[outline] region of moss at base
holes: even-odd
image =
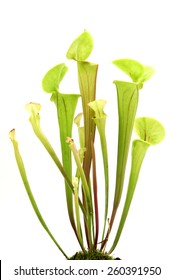
[[[111,256],[99,251],[89,251],[87,252],[78,252],[69,259],[72,260],[114,260],[116,259]]]

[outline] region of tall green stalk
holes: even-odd
[[[80,91],[81,96],[82,100],[82,104],[84,117],[84,125],[85,145],[86,151],[83,166],[85,174],[87,181],[89,181],[89,177],[91,164],[91,157],[92,159],[91,150],[91,141],[95,142],[94,141],[95,131],[95,125],[92,119],[94,116],[93,111],[88,107],[88,103],[95,100],[96,90],[96,80],[98,65],[87,62],[78,62],[78,75]]]
[[[119,122],[118,145],[117,167],[116,176],[116,183],[114,199],[113,204],[113,208],[110,220],[109,227],[105,240],[102,243],[101,249],[103,249],[107,241],[112,228],[115,217],[121,198],[123,188],[125,173],[128,154],[131,137],[135,118],[138,102],[138,85],[134,83],[125,82],[121,81],[115,81],[116,86],[117,90],[118,106]]]
[[[95,123],[99,133],[101,146],[103,162],[104,169],[105,185],[105,206],[104,223],[102,237],[102,241],[104,238],[107,220],[108,211],[109,195],[109,174],[108,159],[108,155],[107,144],[105,128],[106,126],[106,119],[107,115],[105,114],[103,110],[106,103],[106,101],[104,100],[96,100],[92,102],[91,102],[88,104],[94,112],[95,114],[93,120]]]
[[[90,34],[85,31],[80,36],[75,39],[69,48],[66,55],[68,59],[72,59],[77,61],[78,73],[78,77],[80,92],[82,100],[82,104],[84,120],[84,142],[86,151],[84,155],[83,168],[88,185],[90,180],[90,173],[92,156],[91,149],[91,141],[94,142],[95,130],[95,125],[92,120],[93,114],[92,110],[88,107],[88,103],[95,100],[96,94],[96,81],[98,66],[97,64],[91,63],[85,61],[90,54],[93,48],[93,40]],[[85,226],[86,232],[86,236],[89,247],[89,239],[87,229]],[[83,195],[83,202],[85,208],[86,203]]]
[[[43,79],[42,84],[44,90],[48,93],[52,93],[51,100],[56,105],[58,120],[61,146],[62,156],[63,167],[72,182],[72,166],[71,153],[66,144],[65,140],[67,136],[72,137],[72,132],[73,120],[76,107],[79,96],[78,94],[63,94],[59,92],[59,85],[67,71],[67,68],[65,64],[59,64],[54,67],[47,72]],[[73,206],[73,200],[72,193],[69,189],[65,180],[66,191],[66,195],[67,207],[70,221],[75,233],[77,233],[75,224]]]
[[[79,199],[78,191],[79,187],[79,181],[77,177],[75,177],[73,181],[74,189],[74,200],[75,208],[76,218],[77,230],[77,234],[79,241],[79,242],[81,245],[82,250],[85,252],[84,244],[83,243],[82,232],[80,220],[80,216]]]
[[[65,181],[66,181],[66,185],[71,193],[73,194],[74,193],[73,186],[72,182],[64,169],[64,168],[56,154],[54,150],[49,141],[43,132],[40,126],[40,117],[39,113],[41,108],[41,105],[37,103],[32,103],[32,102],[26,105],[27,112],[28,111],[30,114],[29,120],[32,126],[34,132],[36,136],[40,141],[47,151],[56,165],[63,176]],[[80,199],[79,200],[79,204],[82,211],[84,215],[85,220],[86,218],[86,212]]]
[[[112,215],[110,222],[110,226],[111,228],[118,207],[120,202],[123,186],[125,173],[128,154],[131,137],[138,103],[138,85],[132,83],[117,81],[115,81],[116,87],[117,87],[118,103],[119,124],[118,145],[117,169],[116,176],[116,188],[114,200],[114,207]]]
[[[58,119],[60,134],[61,145],[62,157],[63,166],[65,170],[72,181],[72,164],[71,153],[68,147],[67,147],[65,139],[68,136],[72,137],[72,127],[74,115],[79,95],[65,94],[61,94],[58,92],[53,94],[52,100],[53,100],[55,104],[57,109]],[[65,181],[66,189],[66,195],[68,211],[71,223],[76,233],[74,218],[73,213],[73,203],[72,194],[69,190],[66,182]]]
[[[28,179],[26,173],[23,161],[18,147],[18,143],[15,138],[15,130],[11,130],[13,131],[10,131],[9,136],[12,142],[14,150],[16,160],[19,171],[24,185],[30,201],[36,215],[40,222],[43,227],[55,244],[65,257],[66,259],[70,259],[69,258],[56,240],[49,229],[42,216],[36,202],[30,187]]]
[[[84,171],[82,167],[81,161],[75,144],[73,140],[69,137],[67,137],[66,142],[68,143],[71,150],[73,154],[77,167],[79,171],[80,176],[82,183],[83,190],[84,196],[86,203],[87,220],[86,223],[88,232],[89,244],[89,248],[92,249],[93,245],[91,231],[91,226],[93,214],[93,211],[92,200],[88,184]]]
[[[149,144],[141,141],[142,140],[135,140],[134,142],[133,140],[132,151],[132,163],[130,177],[129,182],[128,189],[125,202],[123,211],[119,225],[116,235],[110,250],[109,251],[110,254],[115,248],[118,242],[122,232],[128,213],[131,203],[134,193],[138,178],[142,163],[146,153],[149,146]]]
[[[127,217],[129,210],[133,197],[136,186],[143,161],[146,153],[149,147],[149,146],[158,144],[159,143],[164,139],[165,133],[163,126],[157,120],[150,118],[142,117],[144,118],[140,118],[136,119],[135,124],[135,130],[138,135],[138,136],[142,139],[133,141],[132,148],[132,156],[131,169],[128,187],[126,197],[122,214],[117,232],[111,248],[108,253],[111,254],[115,248],[118,242],[120,237]]]
[[[99,232],[99,216],[98,199],[98,191],[97,180],[96,163],[96,158],[94,144],[95,143],[91,142],[92,159],[92,163],[93,177],[92,175],[93,181],[92,179],[93,185],[93,190],[94,204],[95,220],[95,229],[94,244],[94,248],[96,251],[97,247]]]

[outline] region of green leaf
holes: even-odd
[[[85,151],[86,151],[84,141],[85,143],[84,131],[84,127],[82,126],[80,126],[81,120],[83,116],[83,113],[80,113],[75,117],[74,122],[76,125],[78,129],[78,134],[80,146],[80,150],[79,150],[81,157],[81,162],[83,162],[84,155]]]
[[[94,118],[100,118],[98,119],[105,117],[106,117],[106,115],[103,110],[104,110],[104,105],[105,107],[106,101],[104,100],[97,100],[93,101],[88,104],[91,109],[95,112],[95,114]]]
[[[80,220],[79,202],[79,196],[78,192],[79,186],[79,181],[77,177],[76,176],[73,180],[74,192],[74,199],[75,209],[76,215],[77,231],[78,237],[83,251],[85,252],[85,249],[83,245],[82,232]]]
[[[63,151],[64,151],[65,146],[67,149],[67,146],[65,140],[67,136],[71,137],[74,117],[75,112],[78,100],[78,98],[81,96],[78,94],[63,94],[58,92],[52,95],[51,100],[55,103],[57,110],[58,118],[60,133],[61,143]]]
[[[145,66],[144,64],[143,68],[144,68],[143,74],[139,79],[138,81],[142,83],[143,83],[148,80],[153,76],[155,72],[154,68],[153,68],[150,66]]]
[[[34,132],[37,137],[43,145],[53,160],[63,176],[67,182],[72,191],[73,189],[73,187],[72,182],[65,171],[62,165],[53,148],[49,142],[47,138],[41,129],[40,124],[40,117],[39,113],[41,109],[41,105],[40,104],[31,102],[25,106],[26,109],[30,114],[29,120],[32,126]]]
[[[79,113],[74,119],[74,123],[76,124],[79,129],[81,121],[81,120],[83,116],[83,113]]]
[[[84,119],[84,127],[85,145],[86,151],[84,159],[84,164],[83,164],[85,175],[87,179],[87,182],[89,182],[89,176],[92,156],[91,155],[91,139],[94,143],[95,127],[95,125],[92,119],[94,117],[94,113],[88,105],[88,103],[95,100],[96,90],[96,82],[98,66],[99,65],[87,62],[78,62],[78,76],[80,92],[82,100],[82,104]]]
[[[37,137],[43,145],[53,160],[56,165],[63,176],[65,180],[65,185],[66,189],[67,199],[71,201],[72,197],[73,191],[72,179],[71,178],[61,163],[54,150],[47,138],[43,132],[40,126],[40,117],[39,112],[41,108],[41,105],[36,103],[30,103],[26,105],[27,112],[28,110],[30,114],[30,116],[29,120],[32,126],[34,132]],[[73,212],[72,203],[70,204],[69,202],[68,209],[69,217],[73,228],[76,234],[75,227],[75,223],[73,217]],[[80,200],[79,202],[80,206],[83,212],[85,218],[86,218],[86,214],[82,204]]]
[[[114,197],[113,208],[110,221],[110,228],[106,238],[109,236],[115,217],[121,199],[124,182],[125,173],[130,142],[136,113],[138,102],[138,85],[134,83],[130,83],[121,81],[115,81],[116,86],[117,90],[118,104],[119,124],[118,143],[117,169],[116,172],[116,182],[115,193]],[[103,241],[101,249],[106,244]]]
[[[93,40],[91,36],[88,32],[84,32],[73,42],[69,49],[67,53],[67,59],[73,59],[77,61],[78,69],[78,77],[80,92],[82,99],[82,104],[84,119],[84,133],[82,132],[84,136],[85,154],[84,153],[83,168],[84,172],[88,185],[90,186],[89,182],[90,180],[90,174],[92,154],[91,143],[94,142],[95,132],[95,125],[92,119],[93,113],[91,109],[89,108],[88,103],[95,100],[96,90],[96,81],[98,66],[97,64],[93,64],[85,61],[90,54],[93,48]],[[86,228],[90,228],[85,226],[85,230],[88,247],[91,248],[91,235],[90,237],[91,232]],[[82,192],[84,206],[85,204],[85,198]],[[91,217],[92,222],[94,217]],[[83,139],[81,143],[83,146]]]
[[[94,111],[95,115],[94,115],[93,119],[97,127],[99,133],[101,145],[102,155],[104,168],[105,184],[105,205],[104,224],[102,236],[102,240],[104,240],[104,237],[107,220],[108,211],[109,197],[109,175],[108,160],[108,156],[107,143],[105,129],[106,123],[106,119],[107,115],[104,112],[104,107],[106,103],[106,101],[104,100],[97,100],[93,101],[88,104],[90,108]]]
[[[41,105],[37,103],[29,102],[31,103],[28,103],[25,107],[27,111],[31,114],[35,113],[36,115],[39,114],[39,113],[41,109]]]
[[[98,189],[97,178],[96,161],[96,156],[95,151],[94,144],[95,143],[91,142],[92,156],[92,177],[93,195],[94,209],[95,225],[93,225],[93,230],[94,242],[94,246],[93,247],[95,251],[97,248],[99,233],[99,214],[98,197]],[[94,231],[95,229],[95,233]],[[94,223],[94,220],[93,221]]]
[[[144,117],[139,117],[141,118],[137,118],[135,121],[134,129],[137,134],[142,140],[147,142],[152,145],[158,144],[159,143],[163,140],[165,136],[165,132],[164,128],[160,122],[152,118]]]
[[[30,186],[26,173],[25,167],[18,147],[18,143],[15,138],[15,131],[14,128],[11,132],[10,130],[9,136],[12,142],[14,150],[16,160],[19,171],[24,185],[34,211],[41,224],[48,234],[53,241],[66,258],[66,259],[70,259],[69,258],[58,243],[50,231],[41,214],[34,197],[32,192]]]
[[[65,142],[66,137],[69,136],[71,137],[74,114],[79,96],[80,95],[74,94],[61,94],[59,91],[59,85],[62,80],[68,69],[66,65],[62,63],[57,65],[48,71],[44,77],[42,83],[43,90],[49,93],[52,93],[51,100],[55,103],[57,110],[58,119],[60,134],[61,145],[62,155],[63,167],[71,181],[72,179],[72,172],[71,153],[68,148]],[[66,180],[65,182],[66,190],[66,194],[67,204],[70,221],[75,232],[76,233],[74,217],[73,216],[73,205],[72,194],[68,187]]]
[[[136,186],[138,180],[139,174],[142,164],[144,158],[148,148],[150,145],[150,144],[141,140],[134,140],[132,146],[132,160],[130,176],[127,193],[121,218],[120,221],[116,236],[115,237],[113,244],[110,250],[109,249],[109,254],[111,254],[115,248],[119,240],[125,223],[129,210],[132,200]]]
[[[54,92],[56,93],[52,94],[51,100],[55,103],[57,110],[58,121],[60,134],[62,157],[63,167],[72,182],[72,165],[71,152],[66,144],[66,137],[71,137],[72,135],[72,128],[75,110],[77,105],[78,98],[81,96],[77,94],[62,94],[58,92]],[[65,181],[66,189],[66,196],[68,211],[71,223],[74,229],[75,229],[75,223],[73,215],[73,203],[72,194],[68,187],[66,182]]]
[[[115,65],[125,73],[131,78],[133,82],[138,83],[142,83],[148,80],[152,77],[154,73],[154,69],[152,67],[143,65],[139,62],[135,60],[129,59],[117,59],[119,60],[114,60],[113,63]]]
[[[72,59],[78,61],[85,61],[89,56],[92,51],[93,47],[93,39],[89,32],[85,31],[83,33],[74,40],[67,52],[66,56],[68,59]]]
[[[44,77],[42,81],[42,87],[45,92],[50,93],[56,92],[59,88],[59,85],[68,70],[67,66],[63,63],[61,64],[59,64],[49,70]]]
[[[127,160],[129,148],[132,132],[134,124],[135,117],[138,103],[138,88],[136,84],[132,83],[124,82],[120,81],[116,81],[115,83],[117,88],[118,102],[119,124],[118,147],[117,171],[116,182],[116,188],[114,204],[115,210],[118,207],[121,197],[123,187],[125,171],[126,167]]]
[[[114,60],[113,63],[115,65],[124,72],[131,78],[133,82],[138,82],[140,77],[142,76],[144,72],[143,65],[137,61],[136,60],[128,59],[117,59],[119,60]]]
[[[71,151],[72,151],[76,164],[79,171],[81,180],[82,182],[82,186],[84,194],[86,201],[87,219],[87,227],[89,235],[89,242],[90,250],[92,247],[92,243],[91,228],[91,224],[93,213],[92,201],[90,193],[89,185],[88,185],[86,177],[83,169],[82,166],[79,154],[75,144],[72,138],[68,137],[67,136],[66,141],[69,145]]]
[[[109,254],[114,250],[118,242],[120,237],[127,217],[132,200],[138,179],[140,170],[141,170],[142,163],[146,153],[149,146],[154,145],[159,143],[163,140],[165,135],[165,131],[161,123],[155,119],[143,117],[144,118],[137,118],[135,121],[135,130],[138,135],[140,138],[140,140],[135,140],[133,141],[132,150],[132,160],[130,176],[127,193],[125,202],[121,218],[117,232],[117,233],[112,246],[109,252]]]

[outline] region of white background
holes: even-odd
[[[173,244],[172,239],[172,218],[173,208],[172,204],[173,168],[173,102],[172,73],[173,55],[172,30],[173,22],[171,1],[134,0],[108,1],[52,0],[46,1],[42,0],[18,1],[2,0],[0,6],[0,24],[1,32],[0,55],[0,259],[10,261],[13,265],[13,260],[23,261],[29,264],[40,262],[62,261],[64,258],[44,231],[34,215],[20,178],[16,165],[11,144],[8,138],[8,132],[15,126],[18,140],[32,188],[44,217],[59,242],[68,255],[74,254],[79,248],[68,222],[66,211],[63,181],[55,166],[33,134],[24,107],[30,101],[39,102],[42,106],[42,126],[60,157],[60,150],[57,126],[56,113],[54,106],[49,100],[49,96],[42,91],[41,84],[42,77],[50,68],[59,63],[64,62],[68,65],[69,71],[61,87],[61,92],[78,93],[77,77],[75,63],[65,59],[66,52],[71,42],[85,29],[92,34],[95,44],[93,52],[89,60],[99,64],[97,92],[97,97],[108,100],[106,111],[108,116],[107,129],[110,159],[111,181],[111,188],[114,189],[116,149],[117,123],[116,91],[112,81],[116,79],[129,79],[111,64],[112,60],[120,58],[132,58],[154,67],[156,71],[155,76],[145,84],[144,89],[141,91],[137,116],[148,116],[156,118],[162,122],[166,131],[166,137],[162,144],[150,148],[145,160],[129,215],[121,238],[114,255],[122,258],[127,262],[133,261],[142,266],[146,264],[167,266],[172,255]],[[99,161],[99,174],[103,173],[100,159]],[[100,189],[100,201],[103,195]]]

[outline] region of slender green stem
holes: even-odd
[[[93,38],[89,33],[85,31],[73,41],[68,50],[66,57],[73,60],[77,61],[78,71],[78,77],[80,92],[82,99],[82,103],[84,118],[85,140],[85,146],[86,150],[84,159],[83,164],[83,168],[87,182],[89,184],[90,177],[91,159],[92,161],[91,152],[91,138],[94,143],[95,129],[95,125],[92,121],[93,114],[89,107],[88,108],[88,103],[95,100],[96,90],[96,80],[98,65],[91,63],[85,61],[90,54],[93,48]],[[87,243],[89,248],[89,239],[86,224],[85,228]],[[84,195],[82,190],[83,202],[84,207],[86,207],[86,203]]]
[[[74,122],[77,126],[78,130],[78,135],[80,146],[80,148],[78,152],[79,152],[79,156],[81,161],[81,165],[83,163],[84,155],[86,151],[84,143],[84,127],[81,127],[80,124],[81,119],[83,115],[81,112],[80,114],[79,114],[75,117]],[[77,167],[76,176],[74,177],[78,177],[79,180],[80,178],[80,176],[78,168]]]
[[[68,136],[66,140],[68,144],[69,142],[69,146],[72,152],[77,166],[79,171],[82,183],[82,186],[86,202],[87,220],[87,228],[89,236],[89,242],[90,250],[92,247],[92,243],[91,228],[91,224],[93,212],[91,196],[90,195],[89,187],[86,179],[84,171],[82,167],[80,158],[76,147],[73,140],[69,137]]]
[[[127,193],[121,218],[117,232],[111,248],[109,251],[109,254],[111,254],[115,248],[119,240],[125,223],[129,210],[132,200],[136,186],[138,179],[138,178],[142,163],[148,148],[150,145],[149,143],[139,140],[135,140],[134,142],[133,140],[132,153],[132,160],[130,176]]]
[[[105,209],[104,220],[104,224],[102,236],[102,240],[104,240],[105,231],[106,227],[108,211],[109,197],[109,175],[108,158],[107,143],[106,139],[105,128],[105,124],[106,118],[102,118],[104,119],[95,119],[95,122],[97,126],[99,132],[101,144],[102,155],[104,168],[105,186]]]
[[[89,177],[91,164],[91,138],[94,143],[95,129],[95,125],[92,119],[94,115],[93,114],[92,110],[88,107],[88,103],[94,100],[95,100],[96,90],[96,81],[98,66],[97,64],[93,64],[88,62],[78,62],[78,78],[79,82],[80,92],[82,99],[82,103],[84,119],[84,130],[85,144],[86,152],[85,154],[83,166],[87,182],[89,181]]]
[[[45,92],[51,93],[51,100],[55,103],[57,111],[60,136],[62,156],[63,167],[65,171],[72,182],[72,170],[71,153],[67,146],[65,142],[66,137],[69,136],[71,137],[72,127],[74,114],[79,96],[80,95],[74,94],[61,94],[59,91],[59,86],[66,73],[68,69],[64,63],[61,63],[52,68],[47,72],[42,81],[42,85]],[[74,218],[73,199],[71,190],[68,187],[66,180],[65,181],[66,200],[68,213],[71,224],[74,231],[76,235],[76,227]]]
[[[96,100],[92,102],[91,101],[88,105],[93,109],[95,113],[95,117],[93,119],[95,123],[99,133],[101,145],[102,156],[104,169],[105,185],[105,206],[104,223],[102,235],[102,240],[104,240],[105,231],[106,227],[108,211],[109,195],[109,177],[108,158],[107,143],[105,131],[106,123],[106,119],[107,115],[105,114],[103,110],[106,103],[106,101],[104,100]]]
[[[79,139],[80,143],[80,148],[84,149],[85,148],[84,139],[84,127],[79,127],[78,130]]]
[[[49,142],[47,138],[43,132],[40,127],[40,118],[39,114],[32,110],[31,113],[29,120],[32,126],[34,132],[37,137],[43,145],[49,154],[56,165],[66,181],[69,189],[74,194],[73,185],[70,179],[56,154],[53,148]],[[82,200],[79,200],[79,204],[82,211],[84,215],[85,220],[86,218],[86,212],[81,201]]]
[[[84,128],[85,146],[86,150],[83,163],[83,168],[87,182],[88,184],[89,182],[90,178],[91,158],[92,160],[91,151],[91,138],[94,143],[95,131],[95,125],[93,121],[92,120],[93,114],[92,110],[88,107],[88,103],[94,100],[95,100],[96,92],[96,79],[97,75],[98,65],[83,61],[77,62],[78,68],[78,77],[80,92],[82,100],[82,104],[84,119]],[[85,224],[85,226],[86,237],[87,241],[88,247],[90,247],[89,240],[89,236],[87,235],[91,234],[87,232],[87,228]],[[86,207],[86,203],[85,198],[83,193],[83,203],[84,207]]]
[[[73,181],[74,189],[74,193],[75,209],[76,215],[77,231],[78,237],[83,251],[85,252],[85,249],[83,244],[82,233],[80,219],[79,203],[78,190],[78,188],[79,184],[78,179],[76,176]]]
[[[107,232],[106,237],[102,244],[101,249],[103,249],[107,241],[112,228],[116,213],[121,199],[124,182],[125,173],[128,154],[131,137],[133,127],[138,103],[138,86],[137,84],[119,81],[115,81],[117,89],[118,102],[119,124],[118,147],[117,165],[115,193],[114,197],[113,208],[110,221],[110,226]]]
[[[72,132],[73,120],[75,111],[77,104],[78,99],[80,95],[74,94],[63,94],[58,91],[57,91],[52,94],[51,100],[55,103],[57,111],[58,120],[60,135],[61,149],[62,153],[62,157],[63,167],[66,172],[71,180],[72,180],[72,169],[71,152],[67,146],[65,140],[67,136],[71,136]],[[65,181],[66,198],[69,217],[71,224],[76,234],[76,227],[74,218],[73,207],[73,203],[72,194],[67,185],[67,182]]]
[[[66,259],[70,259],[69,258],[56,240],[50,231],[41,214],[37,205],[34,197],[31,190],[26,173],[23,161],[19,151],[18,144],[18,143],[15,139],[15,130],[12,130],[9,135],[13,145],[15,156],[19,171],[24,185],[34,211],[41,224],[58,248],[66,258]]]
[[[93,188],[94,202],[95,218],[95,230],[94,247],[95,251],[97,248],[98,239],[99,231],[99,217],[98,200],[98,194],[97,179],[96,166],[96,162],[95,151],[93,142],[91,142],[92,155],[93,175]]]

